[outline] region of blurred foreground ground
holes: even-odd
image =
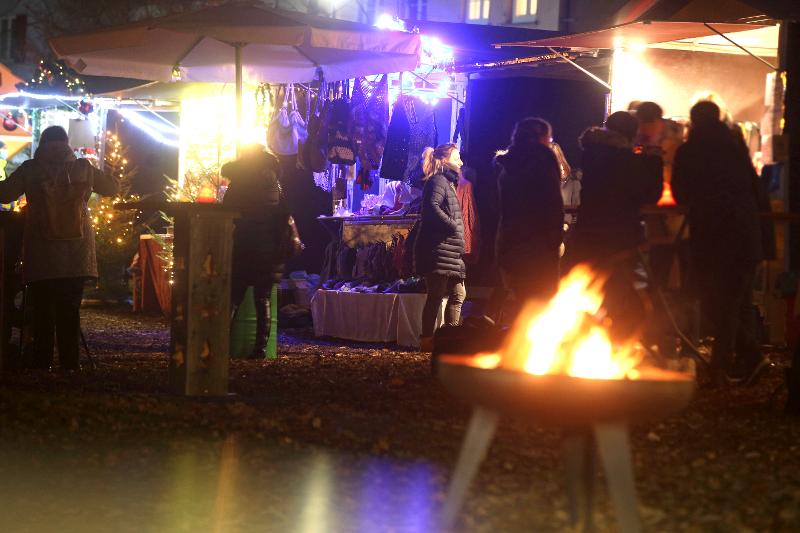
[[[167,394],[168,327],[161,318],[136,316],[114,309],[85,309],[83,326],[99,368],[76,375],[27,371],[0,376],[0,532],[341,532],[435,532],[436,515],[468,420],[469,408],[451,399],[431,376],[428,356],[381,347],[315,341],[302,332],[282,333],[277,361],[233,360],[231,367],[231,389],[237,396],[223,401],[193,400]],[[633,429],[633,444],[638,487],[646,531],[800,531],[800,421],[783,415],[783,393],[773,394],[782,379],[776,372],[754,387],[700,392],[688,410],[670,419]],[[568,531],[559,432],[505,419],[474,485],[458,531]],[[597,520],[599,532],[615,528],[601,481]]]

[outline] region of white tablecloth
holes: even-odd
[[[312,299],[311,306],[315,335],[319,337],[326,336],[365,342],[377,342],[396,343],[401,346],[410,347],[419,347],[423,309],[427,296],[423,294],[373,294],[318,290]],[[443,321],[443,306],[437,321],[437,326]]]

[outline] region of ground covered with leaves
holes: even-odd
[[[231,398],[223,400],[190,399],[169,395],[167,383],[168,326],[161,318],[136,316],[121,309],[85,309],[84,329],[98,367],[76,374],[24,371],[4,374],[0,383],[0,530],[5,531],[325,531],[436,531],[436,518],[469,416],[469,408],[450,397],[431,375],[429,356],[387,347],[316,341],[305,332],[281,333],[277,361],[232,360],[231,365]],[[647,531],[800,531],[800,421],[782,413],[781,376],[776,371],[755,386],[699,391],[689,409],[667,420],[633,428],[634,459],[643,520]],[[560,433],[521,421],[504,420],[470,493],[458,531],[564,531],[569,529]],[[614,530],[613,515],[601,480],[596,519],[599,531]]]

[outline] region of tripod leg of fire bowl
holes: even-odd
[[[582,529],[586,533],[593,531],[593,498],[596,470],[593,434],[590,429],[580,431],[571,432],[566,435],[564,443],[564,456],[572,526],[576,532]]]
[[[632,462],[632,458],[627,428],[624,424],[596,424],[594,430],[599,456],[605,472],[614,509],[621,533],[637,533],[641,531],[641,523],[639,514]]]
[[[476,407],[473,412],[460,452],[456,467],[449,485],[442,517],[442,525],[446,530],[453,526],[456,516],[462,505],[469,486],[483,460],[495,433],[499,417],[496,413],[482,408]]]

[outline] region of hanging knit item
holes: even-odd
[[[410,129],[407,166],[401,180],[409,184],[417,182],[423,177],[422,164],[422,153],[426,147],[436,147],[438,135],[435,118],[435,108],[418,98],[412,97],[403,97],[403,102]]]
[[[331,103],[328,133],[328,159],[331,163],[336,164],[350,166],[355,164],[356,160],[356,150],[351,135],[351,108],[349,100],[344,97],[336,100]]]
[[[328,168],[323,172],[314,172],[313,177],[315,185],[326,192],[331,192],[333,185],[332,174]]]
[[[384,150],[382,162],[380,170],[380,177],[389,180],[402,180],[408,160],[408,147],[410,135],[410,126],[402,103],[399,98],[394,107],[387,133],[387,139]]]
[[[365,78],[356,79],[352,99],[353,119],[352,124],[353,138],[357,148],[360,165],[358,176],[356,181],[364,191],[372,186],[371,172],[379,168],[384,151],[386,141],[389,118],[388,109],[388,76],[384,75],[376,82],[371,82]]]

